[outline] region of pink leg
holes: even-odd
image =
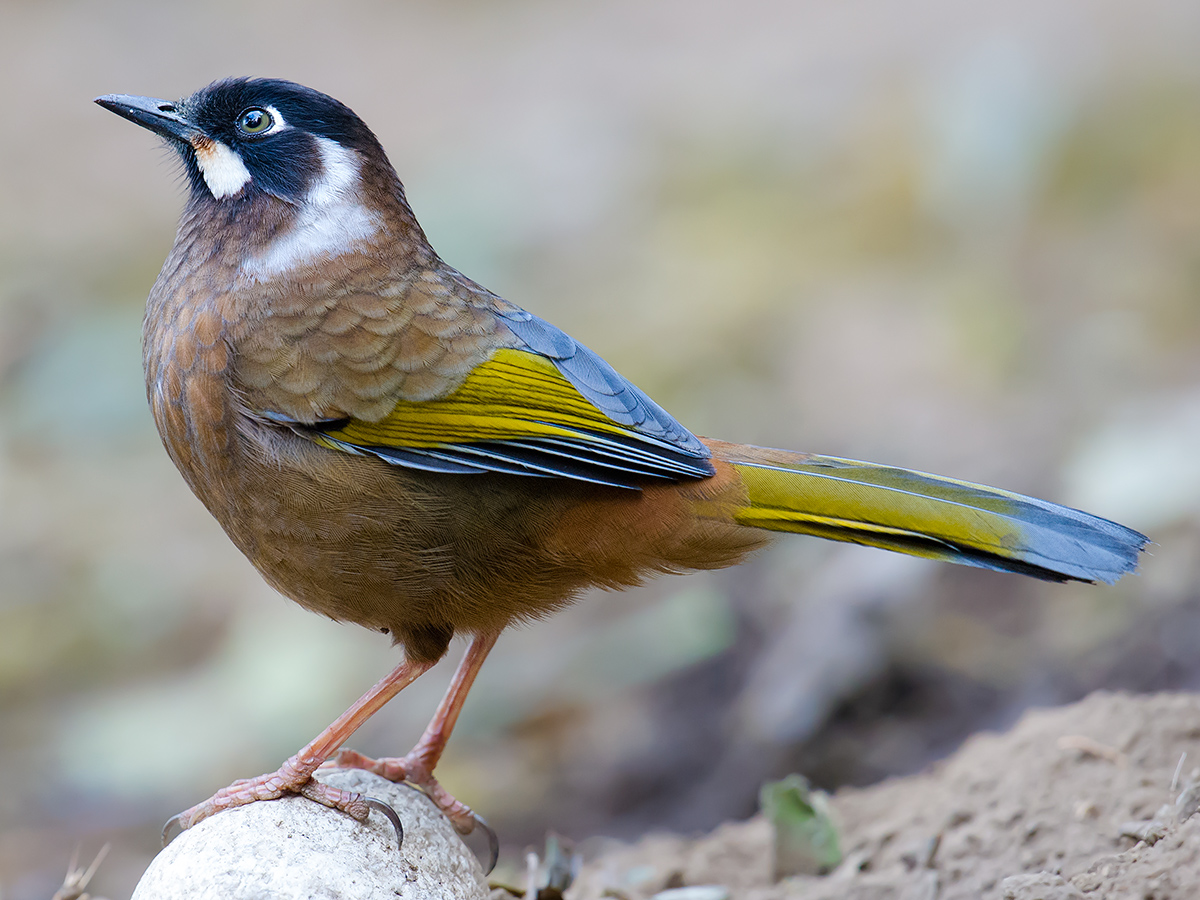
[[[367,800],[359,795],[316,782],[311,777],[318,767],[343,744],[348,737],[393,697],[431,667],[434,662],[414,662],[406,660],[372,688],[310,743],[283,764],[278,771],[249,779],[240,780],[221,790],[207,800],[181,813],[168,823],[168,829],[173,824],[184,830],[218,812],[260,800],[276,799],[287,793],[296,793],[333,808],[342,810],[361,821],[366,821],[369,808]]]
[[[435,803],[462,834],[471,833],[478,819],[470,808],[452,796],[433,778],[433,771],[443,752],[468,693],[482,664],[498,638],[499,632],[476,635],[459,665],[448,689],[423,735],[413,749],[405,757],[372,759],[349,749],[342,750],[329,762],[336,766],[365,769],[396,782],[407,781],[421,788]]]

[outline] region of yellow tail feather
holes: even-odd
[[[743,525],[774,531],[800,533],[888,549],[912,555],[1025,574],[1056,581],[1076,580],[1112,582],[1137,566],[1137,556],[1148,540],[1137,532],[1107,520],[1066,507],[1003,490],[913,471],[849,460],[708,441],[715,457],[733,464],[745,492],[746,503],[734,511],[734,520]]]

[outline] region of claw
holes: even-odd
[[[363,800],[368,806],[380,812],[390,821],[394,828],[397,837],[398,849],[403,845],[404,832],[402,824],[398,815],[392,807],[386,803],[373,797],[364,797]]]
[[[498,861],[499,851],[499,841],[497,833],[487,822],[482,816],[472,811],[476,825],[484,830],[487,836],[489,848],[489,856],[488,863],[485,869],[485,876],[490,874],[494,869]]]
[[[459,823],[431,792],[428,785],[406,781],[400,783],[422,794],[439,809],[460,835],[464,836],[471,833],[477,826],[486,833],[488,842],[488,857],[484,875],[491,874],[497,864],[499,855],[499,839],[496,832],[481,815],[450,797],[435,781],[431,784],[439,793],[449,797],[450,801],[470,816],[472,826],[464,830]]]
[[[171,841],[185,830],[182,825],[182,821],[181,814],[176,814],[166,821],[163,827],[161,836],[162,846],[165,849],[171,842]]]

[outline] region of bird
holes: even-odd
[[[270,585],[308,610],[388,634],[403,653],[400,664],[276,772],[235,782],[171,820],[182,830],[233,806],[297,793],[365,821],[373,801],[313,779],[322,764],[363,768],[422,789],[464,835],[486,821],[440,785],[433,773],[471,686],[503,629],[560,610],[587,588],[623,589],[655,575],[735,565],[777,532],[799,533],[1048,580],[1112,583],[1135,568],[1149,539],[1133,529],[1065,506],[986,486],[889,466],[697,437],[587,346],[453,269],[433,250],[377,137],[349,107],[324,93],[278,78],[227,78],[176,101],[108,94],[94,102],[158,135],[178,154],[186,174],[187,198],[172,248],[149,294],[142,331],[147,398],[164,446],[191,489]],[[444,656],[454,635],[469,637],[468,647],[427,729],[408,755],[375,760],[342,747],[362,723]]]

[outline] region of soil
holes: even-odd
[[[974,735],[953,755],[922,773],[863,788],[840,790],[831,800],[845,858],[830,875],[772,879],[771,827],[763,818],[727,824],[700,838],[653,834],[634,845],[596,847],[567,895],[570,900],[645,900],[662,891],[687,886],[722,886],[726,889],[667,895],[676,898],[751,900],[842,898],[849,900],[942,900],[969,898],[1007,900],[1128,899],[1170,900],[1200,896],[1200,786],[1200,694],[1129,695],[1100,692],[1068,707],[1030,711],[1008,733]]]

